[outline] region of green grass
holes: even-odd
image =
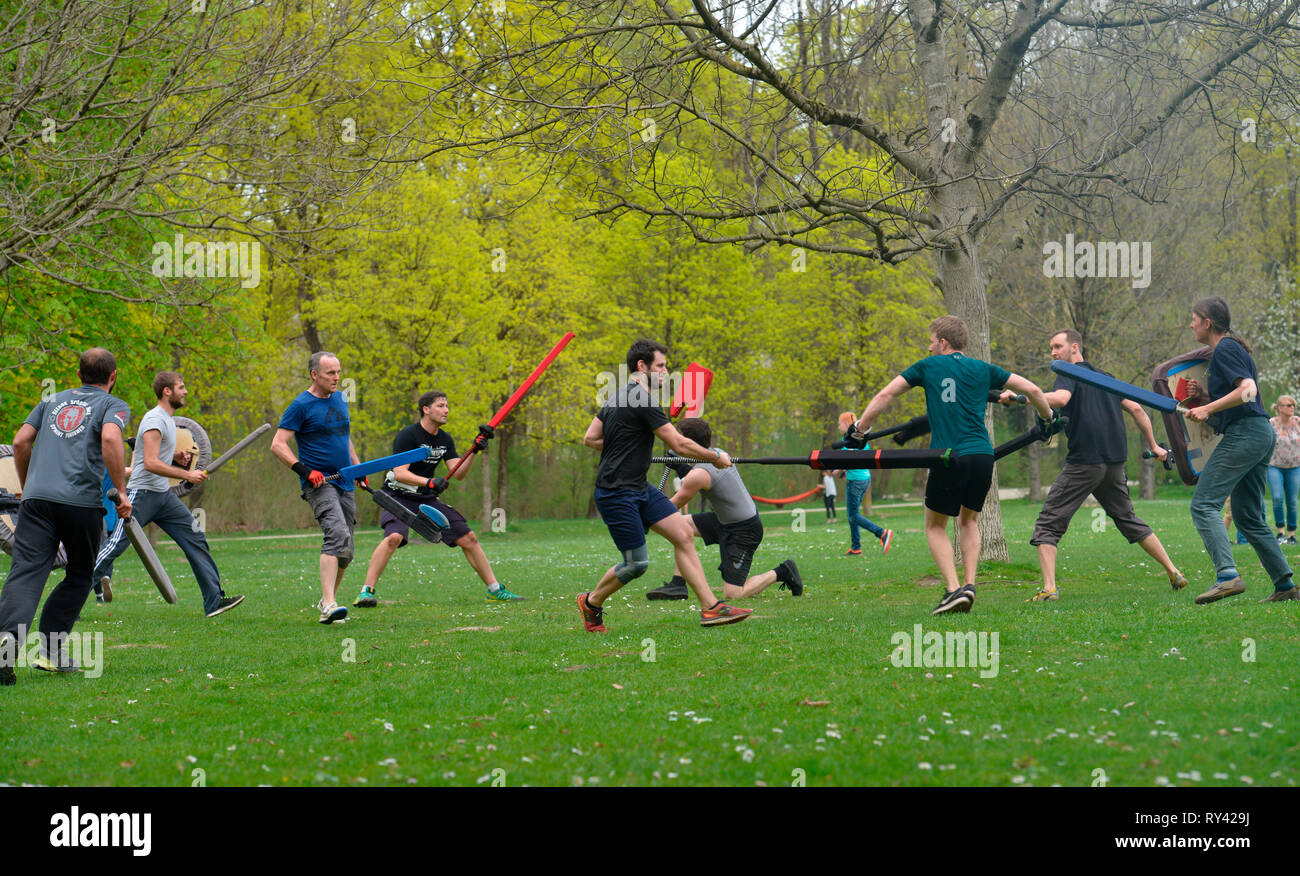
[[[1182,498],[1137,503],[1193,584],[1175,595],[1157,565],[1113,530],[1092,532],[1090,509],[1082,509],[1061,548],[1060,603],[1025,604],[1037,588],[1037,563],[1026,539],[1038,507],[1022,501],[1003,503],[1013,562],[981,567],[979,598],[972,614],[929,617],[938,594],[916,507],[876,510],[875,519],[898,532],[887,558],[871,543],[862,557],[844,557],[847,524],[827,530],[818,511],[808,511],[806,532],[794,533],[785,513],[764,517],[768,534],[755,569],[795,557],[808,588],[800,600],[774,588],[749,603],[757,614],[741,625],[703,630],[693,605],[643,599],[669,572],[669,551],[653,538],[651,572],[607,602],[608,635],[585,634],[573,601],[613,561],[614,549],[599,521],[528,521],[483,541],[500,579],[529,602],[490,606],[459,551],[424,544],[399,551],[380,586],[381,605],[331,627],[316,622],[318,541],[307,537],[213,542],[228,592],[247,594],[246,603],[220,619],[204,620],[190,571],[174,545],[159,548],[182,598],[176,607],[162,603],[131,552],[119,563],[112,605],[87,604],[78,631],[103,633],[106,657],[101,678],[53,676],[20,667],[18,686],[0,689],[0,782],[89,785],[190,785],[200,769],[207,785],[462,785],[709,785],[788,785],[801,775],[808,785],[1088,785],[1102,769],[1111,785],[1295,785],[1297,604],[1257,604],[1270,589],[1250,548],[1237,548],[1249,589],[1245,595],[1203,608],[1191,603],[1212,577]],[[986,679],[974,668],[901,668],[891,664],[892,637],[920,622],[926,630],[998,632],[999,673]],[[343,594],[350,604],[378,532],[359,533],[359,559]],[[704,548],[705,566],[716,583],[717,549]],[[1245,639],[1254,641],[1255,662],[1242,660]],[[356,662],[342,659],[352,640]],[[644,660],[651,639],[656,660]]]

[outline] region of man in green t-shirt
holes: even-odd
[[[915,362],[894,379],[871,400],[861,418],[847,429],[846,440],[860,442],[875,420],[891,402],[913,387],[924,387],[933,448],[951,448],[957,457],[951,467],[931,469],[925,495],[925,531],[930,552],[945,582],[946,592],[931,614],[970,610],[974,601],[976,569],[981,548],[977,520],[992,481],[993,447],[984,422],[989,390],[1007,388],[1026,395],[1042,419],[1049,420],[1053,415],[1042,390],[1029,380],[990,363],[962,355],[968,339],[968,327],[959,317],[948,315],[933,320],[929,326],[929,357]],[[956,516],[964,563],[964,585],[959,588],[953,548],[947,532],[948,519]]]

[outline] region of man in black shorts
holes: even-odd
[[[631,380],[615,392],[592,421],[584,437],[584,445],[601,451],[594,496],[595,504],[623,558],[621,562],[607,570],[595,589],[576,598],[587,632],[605,632],[602,608],[604,601],[626,583],[644,574],[649,565],[645,534],[648,527],[673,544],[676,560],[689,586],[701,603],[701,626],[713,626],[743,621],[752,610],[735,608],[717,600],[708,585],[694,545],[694,534],[689,522],[659,490],[646,482],[654,440],[657,435],[670,450],[680,455],[712,460],[720,470],[733,465],[726,453],[710,451],[679,433],[657,402],[663,376],[667,373],[666,348],[650,340],[637,340],[625,357]]]
[[[989,390],[1007,388],[1027,395],[1042,420],[1051,420],[1052,412],[1041,389],[1033,382],[990,363],[962,355],[968,339],[968,328],[959,317],[947,315],[930,322],[929,357],[913,363],[871,400],[861,418],[846,430],[846,446],[862,447],[865,433],[893,400],[915,386],[924,386],[933,448],[951,448],[958,458],[950,467],[930,470],[925,497],[925,530],[929,548],[947,590],[932,614],[970,610],[975,597],[975,576],[981,550],[977,520],[992,481],[993,447],[984,422]],[[964,563],[964,586],[958,586],[953,546],[947,533],[947,522],[956,516]]]
[[[1149,417],[1139,405],[1063,375],[1058,375],[1052,391],[1045,395],[1052,408],[1060,408],[1069,419],[1065,429],[1069,448],[1065,465],[1051,486],[1029,542],[1037,548],[1043,576],[1043,588],[1029,601],[1038,602],[1057,601],[1056,573],[1057,546],[1076,511],[1091,493],[1130,543],[1137,543],[1164,568],[1174,591],[1186,586],[1188,580],[1175,568],[1157,536],[1136,514],[1128,489],[1125,468],[1128,450],[1122,411],[1129,412],[1152,451],[1162,460],[1167,452],[1157,444]],[[1074,363],[1106,375],[1084,360],[1081,351],[1081,335],[1071,328],[1054,333],[1049,342],[1052,359]]]
[[[721,557],[720,570],[724,583],[723,599],[734,600],[754,596],[778,581],[795,596],[802,596],[803,584],[794,561],[788,558],[775,568],[750,577],[749,572],[755,554],[763,539],[763,526],[755,504],[735,467],[720,469],[709,463],[696,463],[683,478],[680,487],[670,501],[684,512],[694,495],[702,491],[707,495],[712,511],[687,516],[695,535],[703,538],[705,545],[719,544]],[[705,420],[687,417],[677,425],[681,434],[714,452],[711,429]],[[676,568],[673,580],[646,594],[652,600],[687,599],[687,585]]]
[[[393,454],[425,446],[431,453],[426,460],[395,467],[386,478],[385,491],[417,515],[421,504],[431,505],[446,517],[448,524],[441,532],[442,541],[449,547],[460,547],[470,565],[487,587],[486,601],[495,603],[521,601],[525,598],[510,592],[496,580],[481,544],[461,513],[435,497],[436,488],[444,486],[446,481],[436,476],[438,464],[444,464],[449,468],[456,464],[458,457],[453,440],[442,428],[449,419],[449,404],[445,392],[431,391],[423,394],[418,403],[420,419],[398,433],[393,442]],[[397,550],[408,543],[408,527],[387,510],[381,512],[380,523],[385,535],[372,554],[363,588],[353,605],[359,607],[377,606],[376,586],[388,562]],[[484,447],[492,432],[491,427],[481,426],[477,441]],[[468,473],[472,464],[472,456],[456,472],[454,478],[461,481]]]

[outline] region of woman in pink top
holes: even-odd
[[[1277,433],[1277,442],[1267,470],[1269,488],[1273,501],[1273,509],[1278,542],[1296,546],[1297,512],[1297,499],[1300,494],[1300,418],[1296,417],[1296,398],[1283,394],[1273,406],[1277,415],[1269,420]],[[1284,535],[1284,504],[1286,531]]]

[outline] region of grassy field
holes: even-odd
[[[600,521],[524,521],[483,541],[501,581],[529,601],[491,606],[459,551],[424,544],[399,551],[380,586],[381,605],[329,627],[316,623],[318,538],[213,539],[228,593],[246,593],[246,603],[220,619],[204,620],[192,575],[174,544],[160,547],[182,602],[165,606],[130,551],[119,563],[112,605],[87,604],[78,631],[103,634],[105,657],[101,677],[55,676],[20,667],[18,685],[0,690],[0,782],[87,785],[791,785],[1090,785],[1103,779],[1113,785],[1292,785],[1296,784],[1298,604],[1258,604],[1270,589],[1249,547],[1237,547],[1249,591],[1206,608],[1191,601],[1213,578],[1181,497],[1137,504],[1193,584],[1175,595],[1158,567],[1108,525],[1097,533],[1085,507],[1062,545],[1059,603],[1026,604],[1037,588],[1036,560],[1026,541],[1038,507],[1022,500],[1003,503],[1013,562],[980,568],[978,604],[970,615],[929,616],[940,590],[920,530],[919,507],[877,508],[873,518],[898,532],[889,556],[870,543],[862,557],[846,557],[847,524],[828,529],[813,509],[800,533],[788,511],[764,516],[768,533],[755,570],[792,556],[800,566],[808,591],[798,600],[774,588],[749,603],[756,615],[743,624],[703,630],[694,605],[646,601],[643,594],[670,575],[670,553],[654,539],[651,572],[606,603],[606,635],[584,634],[574,602],[615,556]],[[998,634],[996,669],[897,666],[891,659],[896,634],[913,634],[917,623],[926,631]],[[358,564],[345,585],[350,604],[378,532],[359,533]],[[703,553],[716,586],[716,549]]]

